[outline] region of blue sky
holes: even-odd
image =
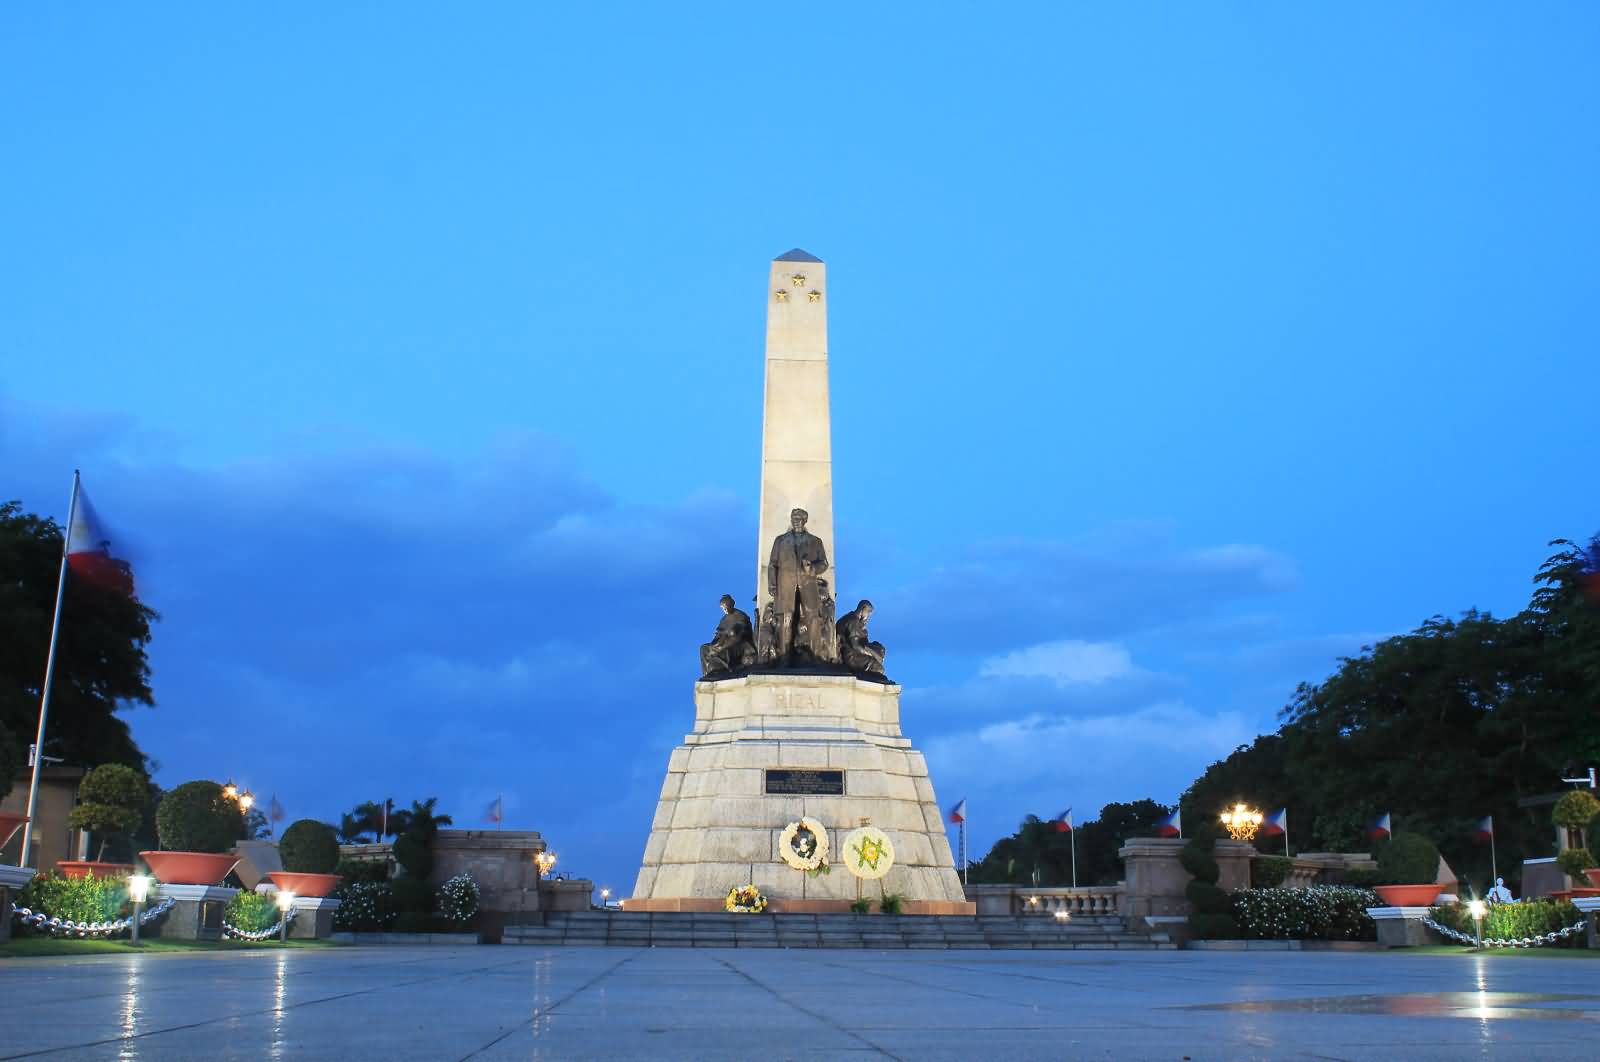
[[[301,815],[331,818],[361,799],[434,795],[467,826],[503,791],[510,826],[544,830],[570,870],[630,889],[669,749],[691,725],[695,650],[714,627],[719,594],[747,596],[756,534],[766,261],[796,245],[828,260],[840,594],[873,597],[912,738],[927,750],[941,800],[969,799],[974,856],[1024,816],[1150,796],[1169,801],[1211,760],[1268,728],[1298,681],[1323,677],[1340,654],[1437,613],[1520,608],[1550,537],[1592,535],[1600,177],[1600,17],[1589,4],[1264,8],[1032,7],[981,15],[968,6],[588,7],[353,5],[222,12],[210,5],[4,10],[0,35],[0,495],[62,517],[73,466],[134,551],[144,596],[165,615],[151,648],[158,707],[131,717],[165,784],[231,774]]]

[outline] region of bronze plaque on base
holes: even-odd
[[[845,772],[841,769],[765,769],[764,774],[764,790],[767,795],[841,796],[845,794]]]

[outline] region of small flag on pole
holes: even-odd
[[[1472,839],[1477,843],[1488,843],[1494,839],[1494,828],[1492,816],[1484,816],[1476,825],[1472,833]]]
[[[269,818],[270,822],[275,823],[283,821],[286,816],[285,810],[273,794],[270,800],[269,807]]]
[[[1286,807],[1273,812],[1264,819],[1262,829],[1263,834],[1267,836],[1274,836],[1287,833],[1287,811]]]
[[[499,823],[503,821],[503,797],[497,797],[488,807],[486,811],[485,821],[493,823]]]
[[[1157,825],[1158,836],[1165,837],[1176,837],[1181,836],[1181,810],[1175,808],[1171,813],[1161,819]]]
[[[71,572],[87,581],[108,589],[121,589],[131,593],[132,589],[131,569],[125,562],[113,558],[110,552],[111,543],[89,500],[80,485],[67,536],[66,547],[66,561]]]
[[[1071,832],[1073,829],[1072,816],[1072,809],[1070,806],[1057,817],[1053,820],[1056,832]]]
[[[1382,837],[1387,838],[1392,836],[1391,813],[1386,812],[1373,818],[1368,828],[1369,837],[1376,839]]]
[[[952,823],[964,823],[966,816],[966,802],[964,797],[949,811],[949,821]]]

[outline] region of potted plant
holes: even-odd
[[[95,860],[61,861],[58,865],[65,876],[72,878],[94,875],[104,877],[132,873],[132,864],[103,862],[107,847],[114,837],[128,837],[142,820],[149,783],[143,773],[122,764],[110,763],[93,768],[84,777],[79,788],[80,803],[71,810],[68,821],[73,828],[87,831],[99,837],[100,843]]]
[[[1394,835],[1374,852],[1377,863],[1379,883],[1372,887],[1390,907],[1430,907],[1444,889],[1438,882],[1440,856],[1437,849],[1428,839],[1418,834],[1402,832]]]
[[[326,897],[343,880],[341,875],[333,872],[339,863],[340,851],[334,830],[329,826],[316,820],[304,819],[291,824],[284,832],[278,844],[279,855],[284,867],[283,871],[270,872],[267,876],[279,889],[305,897]]]
[[[139,852],[159,881],[167,884],[218,885],[239,861],[231,850],[240,838],[243,822],[242,813],[237,803],[226,796],[221,785],[213,781],[191,781],[177,787],[166,795],[157,808],[156,823],[162,850]]]
[[[1593,847],[1600,817],[1600,802],[1586,790],[1576,789],[1564,794],[1552,810],[1552,821],[1563,831],[1569,845],[1558,854],[1558,865],[1564,874],[1577,881],[1589,880],[1595,887],[1600,887],[1600,872],[1596,872],[1596,862]],[[1590,895],[1591,889],[1583,887],[1562,892],[1563,897],[1570,893]],[[1581,836],[1584,842],[1581,846],[1570,843]]]

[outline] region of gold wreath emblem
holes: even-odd
[[[814,871],[828,861],[829,841],[826,829],[814,819],[806,816],[786,826],[779,838],[779,857],[792,868],[806,872]]]

